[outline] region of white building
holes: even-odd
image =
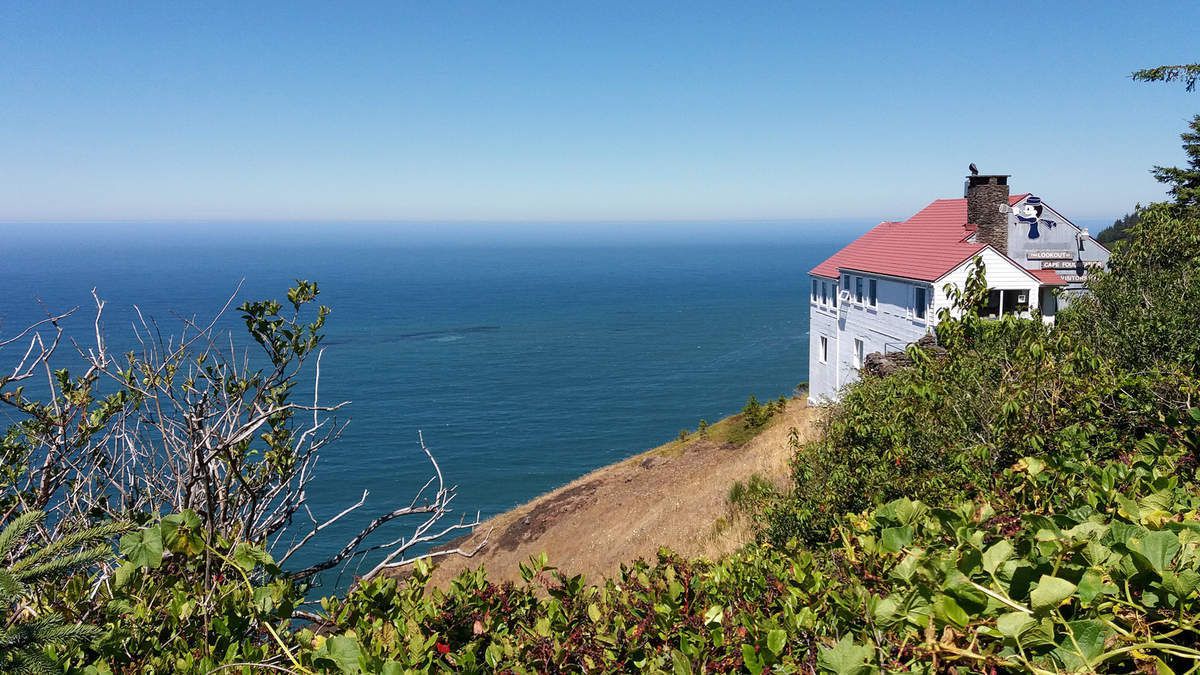
[[[990,291],[986,315],[997,317],[1012,314],[1052,321],[1060,303],[1081,291],[1089,265],[1106,265],[1109,253],[1086,232],[1032,194],[1010,195],[1006,175],[968,175],[965,199],[938,199],[904,222],[883,222],[810,271],[809,403],[836,400],[842,387],[855,380],[867,354],[901,350],[933,330],[940,310],[953,306],[944,289],[947,284],[962,288],[976,257],[982,258]]]

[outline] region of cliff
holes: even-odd
[[[493,581],[520,581],[518,564],[545,551],[551,563],[569,574],[583,573],[590,579],[617,574],[621,565],[641,557],[652,558],[662,545],[688,556],[716,557],[732,551],[753,538],[749,525],[733,515],[726,498],[732,485],[757,474],[783,488],[789,484],[789,430],[796,427],[803,442],[812,435],[816,411],[794,399],[757,434],[740,445],[728,440],[742,433],[740,416],[734,416],[713,425],[704,436],[694,432],[685,440],[677,440],[593,472],[521,506],[486,521],[463,543],[468,549],[487,536],[487,547],[470,559],[456,557],[443,559],[431,582],[442,586],[464,569],[483,565]]]

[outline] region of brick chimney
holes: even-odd
[[[967,211],[967,223],[977,225],[976,240],[980,243],[989,244],[1002,254],[1008,255],[1008,203],[1009,196],[1008,175],[968,175],[966,187]]]

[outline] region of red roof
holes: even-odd
[[[1037,269],[1035,270],[1027,270],[1040,281],[1042,285],[1069,285],[1056,271],[1049,269]]]
[[[966,198],[936,200],[904,222],[883,222],[811,270],[810,274],[830,278],[838,278],[840,269],[860,271],[925,281],[935,281],[985,248],[984,244],[964,241],[975,231],[974,225],[968,227]],[[1009,196],[1010,205],[1015,205],[1027,194]]]

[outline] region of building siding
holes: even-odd
[[[819,295],[817,302],[810,302],[809,387],[809,398],[811,402],[834,400],[838,385],[836,373],[838,361],[838,331],[836,310],[829,304],[821,305]],[[828,342],[828,355],[827,362],[821,362],[821,340],[823,336]]]
[[[1030,293],[1030,313],[1036,313],[1038,306],[1038,291],[1040,283],[1008,260],[988,247],[979,253],[984,263],[988,289],[1024,290]],[[934,283],[934,313],[946,307],[954,317],[958,315],[949,296],[944,290],[947,284],[960,289],[964,287],[974,264],[974,259],[966,261]]]
[[[1044,202],[1041,220],[1056,223],[1052,228],[1043,221],[1038,228],[1039,238],[1029,239],[1030,227],[1018,220],[1017,213],[1028,200],[1028,196],[1016,204],[1008,215],[1009,231],[1007,255],[1026,269],[1041,269],[1042,261],[1036,258],[1030,259],[1030,253],[1037,250],[1065,250],[1088,265],[1098,264],[1107,268],[1110,253],[1090,235],[1083,237],[1083,251],[1078,250],[1080,228]],[[1083,281],[1070,281],[1067,287],[1068,291],[1083,290]],[[1074,274],[1074,270],[1062,270],[1063,273]]]
[[[934,315],[928,309],[924,319],[916,318],[913,306],[914,290],[918,285],[927,288],[927,298],[932,298],[932,289],[928,284],[863,273],[849,273],[851,280],[849,297],[840,297],[837,309],[810,301],[810,355],[809,402],[814,404],[837,399],[840,388],[858,379],[858,370],[854,367],[856,338],[863,341],[863,354],[901,350],[928,332],[933,324]],[[820,339],[823,335],[828,340],[831,350],[829,363],[820,363]],[[877,306],[869,306],[870,280],[877,283]],[[863,279],[863,303],[856,302],[855,292],[857,276]]]

